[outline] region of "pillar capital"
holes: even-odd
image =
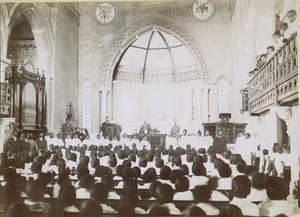
[[[107,86],[100,86],[99,89],[100,92],[103,93],[108,93],[110,90],[111,89]]]

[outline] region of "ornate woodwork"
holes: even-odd
[[[36,73],[27,71],[23,64],[21,67],[19,72],[16,65],[11,67],[11,75],[5,78],[11,86],[13,91],[12,96],[12,117],[15,117],[19,129],[34,136],[37,136],[39,132],[46,132],[46,103],[45,76],[39,74],[38,69]]]
[[[219,122],[211,123],[203,123],[204,129],[204,131],[209,131],[211,136],[214,138],[216,137],[219,130],[221,130],[223,131],[223,135],[225,135],[226,139],[228,144],[232,144],[235,143],[238,133],[239,132],[243,132],[241,133],[245,134],[245,130],[247,123],[239,123],[229,122],[229,120],[231,116],[231,114],[227,113],[220,113],[220,115],[219,115],[221,120]]]
[[[250,114],[254,115],[259,114],[268,110],[270,106],[287,105],[287,104],[298,100],[298,82],[297,43],[297,34],[295,33],[273,56],[258,72],[250,81],[248,85],[249,89],[249,104]]]

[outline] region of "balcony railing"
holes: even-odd
[[[258,72],[250,81],[248,85],[249,89],[249,108],[251,114],[258,114],[263,112],[267,110],[272,105],[285,105],[298,99],[298,78],[297,47],[297,34],[295,33],[273,56]]]

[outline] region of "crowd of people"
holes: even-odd
[[[288,216],[298,212],[298,208],[293,202],[295,198],[291,195],[287,198],[289,194],[289,182],[276,166],[276,160],[279,155],[285,154],[284,148],[277,143],[272,150],[262,150],[262,157],[255,154],[259,152],[259,147],[249,150],[244,148],[249,146],[250,133],[244,136],[241,132],[236,142],[236,150],[228,150],[220,131],[215,139],[209,138],[209,133],[205,132],[207,138],[201,136],[201,132],[198,132],[200,139],[197,146],[189,144],[189,139],[182,143],[182,138],[187,138],[187,131],[183,130],[183,135],[178,137],[179,145],[171,145],[167,147],[156,147],[143,145],[134,137],[130,140],[125,134],[119,139],[107,140],[98,135],[96,139],[87,143],[90,139],[87,131],[77,129],[73,135],[72,142],[68,142],[68,134],[64,141],[58,133],[56,138],[52,132],[47,138],[41,132],[37,140],[32,139],[24,133],[15,131],[4,147],[4,151],[1,155],[0,173],[1,177],[2,208],[8,216],[29,216],[33,212],[43,212],[47,216],[63,216],[66,212],[77,213],[81,216],[99,216],[106,213],[114,213],[118,216],[150,215],[155,216],[174,215],[197,216],[211,215],[218,216],[275,216],[281,214]],[[184,208],[176,206],[176,201],[189,201],[190,205]],[[149,207],[139,207],[140,200],[149,200]],[[109,200],[120,201],[119,205],[115,208],[108,204]],[[220,201],[225,202],[221,208],[213,205],[213,201]],[[54,199],[55,203],[49,203],[48,198]],[[78,200],[85,200],[78,206]],[[205,144],[206,140],[210,140],[210,145]]]
[[[249,76],[251,77],[256,75],[261,68],[273,57],[277,50],[279,50],[291,37],[296,31],[297,29],[297,21],[296,23],[297,16],[297,12],[294,10],[289,10],[287,14],[287,22],[279,21],[279,25],[275,32],[274,32],[272,36],[274,41],[274,45],[268,46],[266,50],[266,53],[258,55],[255,59],[255,63],[256,67],[255,69],[249,72]],[[282,63],[282,58],[278,58],[279,63]]]

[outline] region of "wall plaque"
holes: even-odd
[[[111,4],[107,3],[102,3],[97,7],[96,12],[96,16],[99,21],[104,24],[109,23],[112,21],[116,13],[114,8]]]
[[[214,14],[215,12],[215,8],[211,2],[207,0],[197,0],[193,5],[193,11],[194,15],[198,20],[203,21],[209,20]]]

